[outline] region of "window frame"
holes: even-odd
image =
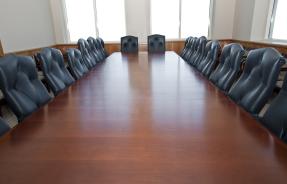
[[[210,0],[209,14],[209,18],[208,33],[208,37],[206,38],[211,39],[213,35],[214,20],[215,14],[214,15],[215,0]]]

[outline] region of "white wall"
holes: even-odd
[[[213,18],[212,23],[212,27],[211,32],[212,30],[211,38],[214,39],[231,39],[233,36],[233,25],[235,10],[235,6],[236,0],[214,0]]]
[[[251,29],[253,21],[253,17],[255,2],[255,0],[238,0],[236,1],[235,12],[234,22],[233,37],[234,39],[245,40],[250,40],[251,34]]]
[[[268,29],[272,8],[272,0],[236,0],[234,23],[233,39],[237,39],[244,40],[261,41],[265,39],[266,34],[269,30]]]
[[[55,44],[54,33],[51,13],[50,8],[49,0],[0,0],[0,38],[2,42],[5,53],[10,52],[35,48],[52,45]]]
[[[253,18],[253,21],[251,30],[251,34],[250,39],[254,41],[260,41],[264,40],[266,35],[269,31],[269,25],[272,12],[273,2],[272,0],[256,0],[255,3]]]

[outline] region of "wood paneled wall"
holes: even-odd
[[[180,54],[184,46],[185,41],[183,40],[177,40],[173,41],[166,41],[166,50],[169,51],[173,51],[179,54]],[[114,52],[120,52],[121,48],[121,47],[120,43],[106,43],[105,46],[106,49],[109,54],[113,53]],[[139,51],[147,51],[148,49],[148,47],[146,43],[139,45]]]
[[[220,42],[222,48],[226,45],[232,43],[237,43],[242,44],[245,49],[248,50],[267,47],[272,47],[276,49],[280,52],[286,57],[287,57],[287,45],[277,44],[268,43],[256,42],[237,40],[229,39],[223,39],[218,41]],[[184,46],[185,41],[183,40],[175,40],[173,41],[167,41],[166,44],[166,50],[170,51],[174,51],[179,54],[180,54]],[[116,43],[106,43],[105,46],[106,49],[109,54],[120,51],[120,43],[118,42]],[[77,48],[77,44],[59,44],[55,45],[52,45],[48,47],[53,47],[58,49],[65,53],[67,49],[72,48]],[[25,55],[32,56],[41,50],[43,48],[34,48],[36,49],[31,49],[22,51],[14,52],[14,54],[21,55]],[[140,44],[139,49],[141,51],[147,51],[147,44]],[[4,55],[2,47],[0,41],[0,56]]]
[[[261,48],[272,47],[276,49],[286,57],[287,57],[287,45],[278,44],[272,43],[254,42],[250,41],[236,40],[230,39],[227,39],[223,40],[219,40],[221,44],[222,47],[227,44],[233,43],[237,43],[241,44],[244,48],[244,49],[248,51],[251,50]]]
[[[59,45],[55,45],[54,48],[59,49],[64,55],[68,49],[73,48],[78,48],[77,44],[57,44]]]
[[[44,47],[42,48],[38,48],[26,50],[16,52],[12,53],[8,53],[11,54],[21,55],[28,56],[33,56],[37,53],[39,52],[44,48],[46,48]],[[53,44],[52,46],[48,46],[50,47],[54,47]]]
[[[166,44],[166,49],[169,51],[174,51],[179,54],[182,50],[184,46],[184,41],[179,40],[177,41],[167,41]],[[121,48],[121,46],[119,42],[115,43],[107,43],[105,44],[105,48],[109,54],[113,53],[114,52],[120,52]],[[21,51],[13,52],[13,54],[22,55],[28,56],[32,56],[36,54],[37,52],[41,51],[44,47],[42,48],[38,48],[26,50]],[[63,54],[65,54],[67,49],[72,48],[77,48],[77,44],[59,44],[55,45],[47,46],[49,47],[53,47],[58,49],[62,51]],[[147,44],[140,44],[139,49],[141,51],[147,51]],[[12,54],[12,53],[7,53],[8,54]],[[1,54],[1,50],[0,52]],[[4,53],[3,54],[4,56]]]

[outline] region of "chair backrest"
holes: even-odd
[[[72,77],[68,71],[65,66],[64,59],[62,54],[61,51],[53,48],[44,48],[40,53],[41,60],[42,64],[43,72],[46,80],[55,95],[57,95],[62,91],[72,84],[74,81],[73,77]]]
[[[76,80],[80,79],[80,78],[88,72],[88,69],[84,63],[81,53],[78,49],[68,49],[67,52],[68,59],[68,63],[71,73]]]
[[[35,62],[31,57],[18,56],[14,55],[9,55],[0,59],[0,87],[9,106],[15,114],[20,122],[26,117],[51,100],[51,96],[49,95],[47,90],[40,80],[38,79],[38,75]]]
[[[281,54],[273,48],[264,48],[250,51],[248,55],[245,67],[242,75],[229,92],[229,97],[244,108],[247,111],[255,115],[257,115],[266,103],[271,95],[273,91],[277,81],[281,68],[285,61]]]
[[[106,50],[105,49],[105,44],[103,39],[99,37],[95,40],[97,40],[98,47],[104,55],[106,59],[107,56],[108,58],[108,54]]]
[[[82,53],[86,50],[87,50],[85,46],[85,40],[81,38],[80,38],[77,43],[78,47],[78,48],[81,52]]]
[[[148,36],[148,52],[165,52],[166,49],[165,44],[165,37],[164,35],[154,34],[156,35],[152,35]]]
[[[191,36],[189,37],[185,40],[185,46],[187,46],[187,45],[191,40],[193,37]]]
[[[189,44],[191,45],[189,46],[188,47],[188,48],[184,56],[183,55],[183,59],[186,61],[189,61],[189,58],[195,53],[199,43],[199,38],[195,37],[191,39]]]
[[[192,54],[188,61],[191,65],[196,67],[202,60],[202,59],[204,56],[205,47],[207,42],[207,38],[203,36],[199,38],[198,41],[197,48],[196,46],[195,51],[193,55]]]
[[[193,37],[189,36],[191,37],[189,37],[186,39],[184,48],[181,53],[180,55],[183,59],[187,51],[191,45],[190,43],[191,43]]]
[[[10,128],[8,124],[1,118],[0,119],[0,136],[2,136],[8,132],[9,132]]]
[[[214,69],[216,65],[217,60],[220,49],[220,45],[218,41],[210,41],[207,45],[205,51],[205,55],[204,60],[200,62],[198,66],[198,70],[202,72],[201,73],[208,78]]]
[[[98,54],[95,50],[94,45],[92,40],[92,42],[88,42],[88,40],[86,40],[84,41],[85,45],[85,46],[93,60],[95,65],[99,62],[101,61],[100,55],[98,55]]]
[[[97,37],[97,39],[101,45],[102,48],[106,47],[105,46],[104,40],[100,37]]]
[[[225,92],[228,92],[232,85],[234,83],[238,76],[240,71],[241,64],[242,58],[243,60],[244,51],[243,47],[239,44],[237,44],[233,43],[225,46],[222,51],[219,64],[215,70],[210,76],[210,81],[215,84],[218,88]]]
[[[271,103],[265,114],[260,119],[264,126],[267,128],[277,136],[284,140],[287,144],[287,115],[286,111],[287,107],[287,76],[285,76],[283,86],[280,92]]]
[[[96,58],[97,62],[103,61],[105,59],[105,55],[103,51],[102,53],[101,43],[99,41],[92,37],[90,37],[87,39],[87,43],[88,42],[91,49],[90,50],[91,53],[92,51],[95,56],[96,54]]]
[[[93,58],[89,52],[89,45],[87,41],[83,39],[79,39],[77,45],[78,43],[78,47],[81,53],[84,60],[84,62],[88,68],[88,69],[92,69],[95,65],[96,67],[96,62],[94,58]]]
[[[121,38],[121,52],[130,53],[137,53],[138,51],[138,37],[130,36],[126,36]]]
[[[208,60],[205,59],[208,57],[208,53],[210,52],[212,44],[212,41],[210,41],[206,44],[204,52],[204,57],[203,59],[196,67],[197,70],[202,71],[203,69],[207,64]]]

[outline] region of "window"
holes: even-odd
[[[174,38],[186,38],[189,36],[208,36],[210,21],[210,5],[211,0],[199,0],[201,1],[195,0],[151,0],[151,34],[162,34],[171,39]]]
[[[128,31],[126,25],[126,20],[131,20],[126,16],[134,13],[135,15],[132,19],[138,19],[137,15],[135,11],[140,11],[139,15],[139,19],[143,20],[145,15],[150,15],[148,19],[142,24],[148,28],[146,29],[136,30],[142,34],[139,35],[158,34],[165,35],[167,39],[175,39],[186,38],[189,36],[208,36],[210,21],[210,7],[212,0],[147,0],[151,6],[135,7],[140,9],[129,10],[126,14],[126,2],[127,6],[131,8],[131,0],[86,0],[82,1],[76,0],[60,0],[64,2],[64,10],[67,22],[66,28],[67,36],[71,42],[76,42],[80,37],[85,39],[91,36],[96,37],[98,36],[102,38],[106,41],[120,41],[121,37],[135,32],[133,26],[128,27]],[[283,30],[276,29],[276,25],[281,23],[276,22],[274,26],[274,34]],[[136,5],[141,6],[134,2],[132,6]],[[140,38],[141,41],[147,38]]]
[[[126,34],[125,9],[125,0],[86,0],[82,1],[76,0],[65,0],[65,5],[67,24],[67,28],[68,36],[71,42],[76,42],[80,37],[85,39],[91,36],[95,37],[98,36],[102,37],[106,41],[119,41],[122,36]]]
[[[172,39],[173,38],[179,38],[179,14],[180,10],[179,5],[179,0],[152,0],[151,3],[151,30],[152,34],[162,34],[166,36],[166,38]]]
[[[97,24],[99,31],[99,36],[102,38],[106,41],[116,41],[120,40],[121,37],[126,35],[126,31],[125,12],[125,0],[96,0],[97,16],[98,24]]]
[[[286,25],[287,17],[287,13],[286,9],[287,5],[287,1],[285,0],[275,0],[274,2],[274,6],[273,10],[271,23],[270,30],[269,38],[275,39],[286,40],[287,40],[287,23]]]
[[[67,17],[67,27],[69,35],[70,41],[74,42],[78,40],[80,38],[86,38],[90,36],[96,36],[96,22],[95,20],[93,0],[77,1],[79,0],[65,0],[65,4]]]
[[[186,38],[190,36],[200,37],[201,36],[208,36],[210,21],[210,0],[182,0],[181,21],[181,38]]]

